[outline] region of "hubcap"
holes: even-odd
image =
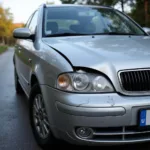
[[[39,94],[35,96],[33,106],[33,116],[34,124],[36,128],[36,130],[39,135],[42,139],[46,139],[48,136],[50,132],[50,126],[48,120],[47,114],[45,108],[42,96],[43,95]]]

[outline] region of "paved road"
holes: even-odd
[[[37,145],[33,137],[29,123],[28,112],[28,102],[25,96],[17,96],[15,93],[14,85],[13,72],[13,62],[12,64],[13,49],[8,49],[10,50],[0,56],[0,150],[40,150],[40,149]],[[150,148],[150,144],[146,143],[148,144],[129,145],[117,147],[111,147],[111,149],[113,148],[116,150],[149,150]],[[93,149],[99,149],[103,150],[107,147],[97,147]],[[64,145],[62,146],[68,146],[67,144],[63,143]],[[73,144],[72,147],[74,147]]]

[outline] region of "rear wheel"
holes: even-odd
[[[23,92],[23,90],[19,82],[18,76],[15,68],[14,70],[14,77],[15,85],[15,89],[17,94],[22,94]]]
[[[30,101],[30,119],[33,132],[34,135],[37,142],[40,146],[40,147],[44,148],[48,147],[48,146],[56,143],[56,140],[52,134],[50,127],[50,123],[49,123],[47,114],[44,103],[42,94],[40,88],[38,84],[34,85],[31,91],[31,94],[29,99]]]

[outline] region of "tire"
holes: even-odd
[[[23,90],[19,82],[18,77],[16,70],[15,68],[14,70],[14,75],[15,89],[17,94],[23,94]]]
[[[40,88],[38,84],[35,84],[31,90],[31,93],[29,98],[30,106],[29,113],[30,117],[30,121],[33,133],[36,140],[39,146],[44,149],[52,145],[56,144],[56,140],[57,141],[53,135],[52,134],[51,129],[50,131],[50,126],[47,115],[45,108],[42,94]],[[45,123],[45,125],[47,129],[48,132],[46,134],[48,135],[44,136],[42,135],[43,130],[42,127],[40,127],[42,123]],[[46,132],[46,131],[47,130],[43,131]],[[41,130],[41,134],[40,132]]]

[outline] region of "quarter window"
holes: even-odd
[[[37,25],[38,15],[38,11],[36,11],[33,16],[29,26],[29,28],[32,34],[36,34],[35,33]]]
[[[25,25],[26,28],[28,28],[30,23],[33,16],[33,14],[32,14]]]

